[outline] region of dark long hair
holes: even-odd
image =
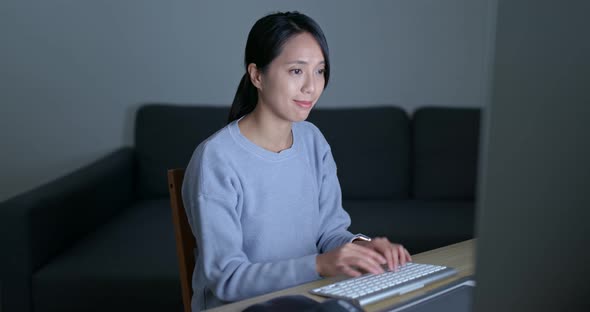
[[[325,81],[324,89],[328,84],[330,72],[329,52],[327,42],[323,33],[319,26],[314,20],[307,16],[295,11],[293,12],[280,12],[264,16],[255,23],[249,33],[245,50],[244,63],[246,71],[241,80],[237,89],[228,118],[228,124],[253,111],[256,106],[258,99],[258,93],[256,88],[251,81],[247,69],[249,64],[254,63],[260,71],[264,73],[270,63],[281,53],[283,45],[292,37],[295,35],[306,32],[312,35],[319,44],[323,54],[325,63],[325,69],[324,73]]]

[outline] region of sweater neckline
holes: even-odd
[[[255,154],[264,159],[274,161],[279,161],[290,158],[297,153],[299,142],[298,132],[297,130],[298,126],[296,122],[292,122],[292,129],[293,143],[290,147],[279,152],[274,152],[261,147],[251,141],[241,133],[238,123],[243,117],[242,117],[229,124],[230,133],[234,140],[245,149]]]

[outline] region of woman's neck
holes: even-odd
[[[247,115],[238,122],[238,125],[242,134],[251,141],[257,145],[267,150],[277,153],[291,147],[293,143],[292,128],[292,122],[281,119],[272,114],[269,114],[260,109],[255,109],[254,111]]]

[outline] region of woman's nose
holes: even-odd
[[[313,76],[314,75],[306,75],[306,77],[302,86],[302,92],[308,94],[310,94],[314,92],[315,90],[315,84],[316,82]]]

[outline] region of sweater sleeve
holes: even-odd
[[[343,245],[353,239],[354,235],[347,230],[351,223],[349,215],[342,207],[342,197],[341,190],[337,175],[336,164],[329,149],[323,156],[322,163],[319,204],[321,223],[321,230],[318,243],[319,248],[322,253]]]
[[[319,278],[316,269],[316,253],[297,258],[265,263],[252,263],[243,249],[243,237],[242,233],[240,199],[242,195],[237,181],[232,178],[231,171],[217,164],[207,163],[201,161],[201,165],[186,174],[183,189],[183,196],[188,217],[199,248],[199,255],[202,259],[207,286],[220,299],[224,301],[235,301],[308,282]]]

